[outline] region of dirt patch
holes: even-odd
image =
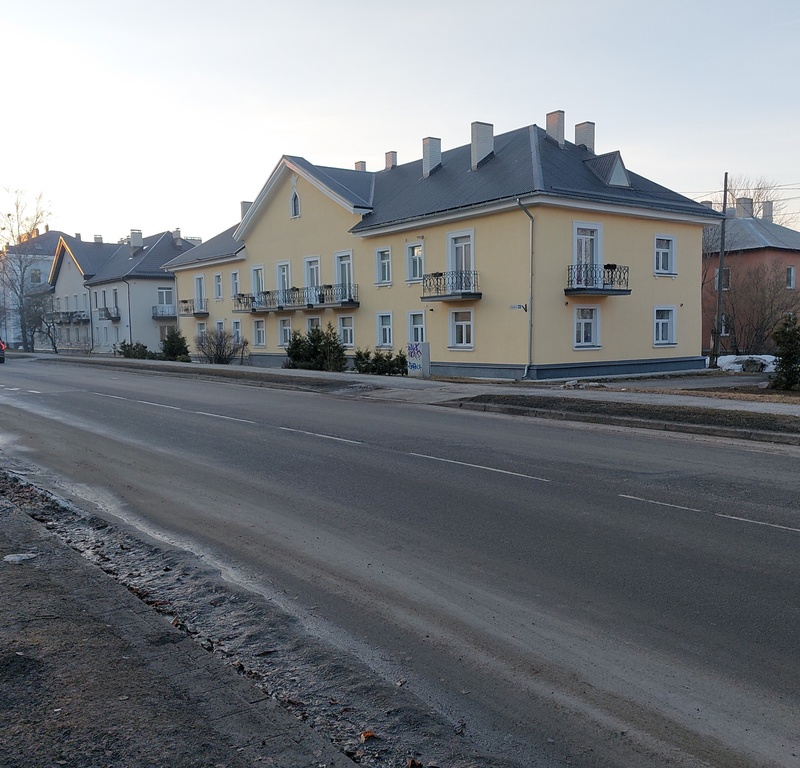
[[[782,434],[800,434],[800,418],[775,414],[723,409],[702,408],[698,407],[615,402],[562,397],[527,395],[481,394],[475,397],[462,399],[458,402],[480,403],[543,411],[555,411],[566,414],[603,414],[607,416],[680,424],[703,425],[749,431],[770,432]]]

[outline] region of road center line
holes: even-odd
[[[94,392],[95,395],[108,398],[115,399],[124,400],[128,400],[128,398],[123,397],[114,395],[96,392]]]
[[[542,482],[551,482],[547,479],[538,477],[492,467],[484,466],[438,457],[411,452],[409,455],[468,467],[504,474]]]
[[[712,512],[668,503],[624,494],[620,494],[620,497],[638,501],[645,503],[673,508],[682,510],[714,515],[714,516],[735,521],[775,528],[800,533],[800,529],[741,517]]]
[[[258,422],[249,420],[212,413],[208,412],[194,411],[195,414],[207,416],[220,419],[229,420],[242,423],[253,424],[257,424]]]
[[[333,436],[285,427],[277,427],[282,430],[326,439],[352,444],[357,445],[362,445],[362,441],[356,441]]]
[[[704,510],[682,506],[634,496],[622,494],[620,494],[620,497],[638,501],[650,504],[659,505],[682,510],[703,513],[708,513],[708,510]]]
[[[800,529],[781,525],[734,516],[722,514],[723,513],[713,513],[718,517],[753,524],[776,528],[778,529],[796,532],[800,533]]]
[[[147,401],[137,400],[132,401],[138,403],[152,406],[176,410],[181,410],[181,408],[174,406],[153,402]]]

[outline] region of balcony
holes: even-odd
[[[89,323],[91,319],[89,313],[85,310],[80,310],[72,313],[73,317],[72,318],[72,323]]]
[[[254,313],[291,310],[348,307],[359,307],[358,284],[329,284],[325,285],[299,288],[280,289],[272,291],[263,291],[252,295],[240,294],[234,297],[234,311],[250,311]]]
[[[57,311],[52,314],[53,323],[58,324],[68,324],[72,322],[73,312],[69,311]]]
[[[482,299],[482,294],[479,290],[478,283],[478,271],[450,271],[448,272],[437,272],[423,275],[422,285],[423,289],[422,301],[465,301]]]
[[[105,320],[120,321],[120,312],[118,307],[111,306],[113,307],[100,307],[98,310],[98,316],[100,320]]]
[[[152,306],[152,319],[177,319],[177,307],[173,304],[160,304]]]
[[[179,302],[179,315],[183,317],[187,316],[202,317],[208,316],[207,302],[206,298],[199,299],[184,299]]]
[[[568,267],[568,284],[564,291],[565,295],[601,296],[608,295],[630,295],[631,291],[628,286],[629,272],[629,267],[611,264],[603,265],[573,265]]]

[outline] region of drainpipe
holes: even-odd
[[[132,327],[131,302],[130,295],[130,286],[127,280],[123,278],[122,282],[124,282],[126,286],[127,290],[127,299],[129,324],[129,343],[133,344]]]
[[[522,202],[518,197],[517,202],[519,206],[529,219],[529,286],[528,309],[529,316],[528,331],[528,342],[527,363],[524,370],[522,378],[525,379],[529,374],[532,363],[533,321],[533,286],[534,264],[533,232],[534,228],[534,218],[527,207]]]

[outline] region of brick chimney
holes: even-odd
[[[355,166],[355,170],[358,171],[366,171],[366,162],[364,161],[356,161]]]
[[[441,139],[429,137],[423,139],[423,156],[422,160],[423,168],[423,178],[427,178],[433,171],[441,165]]]
[[[557,141],[560,147],[563,148],[565,144],[565,114],[563,110],[559,110],[546,114],[546,129],[547,135]]]
[[[389,170],[397,166],[397,151],[390,151],[385,153],[385,170]]]
[[[143,247],[143,238],[141,230],[131,229],[130,242],[131,248],[139,248]]]
[[[473,122],[471,125],[471,170],[476,171],[482,163],[494,154],[493,131],[493,125],[488,123],[480,122]]]
[[[762,204],[761,217],[763,221],[769,222],[773,222],[773,201],[764,201]]]
[[[103,241],[102,235],[94,235],[94,242],[97,243],[102,243]]]
[[[584,145],[590,152],[594,153],[595,149],[595,123],[590,121],[586,121],[575,125],[575,144],[579,146]]]

